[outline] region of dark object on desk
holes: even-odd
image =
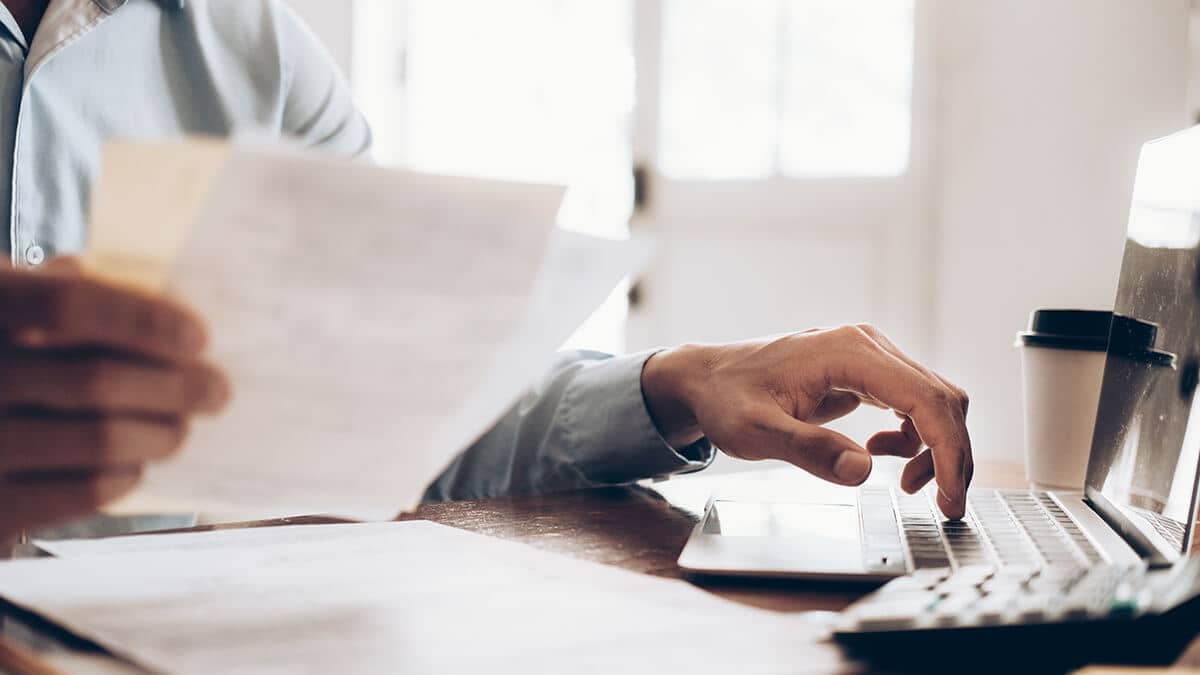
[[[866,664],[870,670],[883,669],[891,672],[952,673],[972,672],[1041,673],[1067,673],[1088,664],[1113,663],[1152,666],[1166,666],[1174,663],[1195,636],[1200,622],[1200,603],[1192,602],[1168,614],[1133,620],[1116,620],[1093,623],[1069,623],[961,629],[840,634],[835,638],[847,651],[847,655]]]
[[[987,598],[985,583],[956,572],[938,581],[909,577],[889,584],[849,608],[834,638],[854,654],[884,668],[928,670],[940,664],[961,664],[965,658],[986,664],[988,670],[1062,672],[1090,663],[1104,662],[1167,665],[1176,659],[1192,640],[1200,623],[1200,557],[1178,562],[1171,570],[1125,570],[1103,567],[1084,570],[1076,579],[1046,579],[1051,587],[1037,591],[1035,581],[1025,582],[1028,592],[1004,608],[965,612],[956,600],[969,595],[978,607],[980,594]],[[937,665],[916,660],[929,661],[929,654],[938,654]]]

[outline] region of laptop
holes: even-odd
[[[678,559],[680,567],[692,573],[850,580],[892,581],[847,610],[841,632],[904,631],[937,627],[1087,620],[1122,612],[1129,616],[1154,609],[1148,572],[1182,561],[1192,549],[1197,507],[1197,467],[1200,451],[1200,402],[1195,396],[1200,374],[1200,126],[1145,144],[1140,157],[1115,308],[1114,327],[1125,317],[1157,326],[1156,349],[1175,356],[1169,368],[1130,358],[1117,335],[1111,335],[1084,492],[970,489],[966,516],[960,521],[946,521],[937,510],[932,487],[912,496],[886,487],[861,487],[850,500],[821,504],[713,498]]]

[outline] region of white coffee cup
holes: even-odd
[[[1102,383],[1112,313],[1107,311],[1042,309],[1032,313],[1029,330],[1018,334],[1017,343],[1021,353],[1023,384],[1026,471],[1029,482],[1036,489],[1083,490]]]

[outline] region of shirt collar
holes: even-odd
[[[37,32],[29,42],[25,66],[25,76],[27,83],[39,67],[56,53],[94,27],[105,18],[112,15],[126,4],[127,0],[51,0]],[[185,5],[186,0],[154,0],[167,11],[181,10]]]
[[[15,19],[4,4],[0,2],[0,32],[7,31],[15,41],[19,44],[22,49],[28,49],[27,41]]]

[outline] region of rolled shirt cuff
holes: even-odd
[[[573,380],[561,404],[571,448],[586,449],[586,456],[578,458],[582,473],[597,484],[625,483],[647,478],[658,478],[701,470],[711,463],[715,454],[712,444],[705,438],[685,448],[676,449],[668,444],[657,429],[650,415],[641,385],[642,372],[648,360],[661,349],[642,352],[608,359],[591,364],[579,372]]]

